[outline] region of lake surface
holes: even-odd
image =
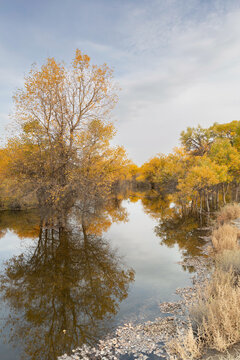
[[[199,255],[204,241],[199,238],[198,224],[192,218],[183,221],[171,216],[172,211],[171,206],[164,208],[160,200],[135,196],[127,200],[118,199],[110,202],[97,211],[92,206],[74,211],[63,221],[56,220],[53,215],[43,218],[37,211],[1,212],[0,218],[1,304],[0,316],[1,320],[0,360],[54,360],[60,355],[85,343],[93,345],[119,325],[130,322],[143,322],[160,316],[159,303],[176,299],[175,290],[190,284],[191,270],[177,263],[185,258]]]

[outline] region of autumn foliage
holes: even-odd
[[[106,64],[99,66],[91,64],[89,56],[82,54],[80,50],[76,50],[75,57],[69,67],[57,62],[54,58],[49,58],[41,68],[34,66],[26,77],[24,87],[16,92],[14,99],[15,105],[14,120],[18,127],[18,134],[14,138],[10,138],[5,148],[1,149],[0,155],[2,186],[2,201],[8,208],[11,201],[14,207],[14,201],[20,205],[30,203],[27,197],[29,193],[33,203],[37,199],[40,204],[54,205],[58,203],[62,205],[70,205],[78,196],[86,194],[94,196],[108,192],[113,182],[120,177],[128,163],[124,149],[118,145],[114,147],[110,143],[115,133],[115,128],[110,119],[111,111],[117,101],[116,88],[113,81],[112,71]]]
[[[239,201],[240,151],[240,121],[234,121],[224,124],[215,124],[209,128],[205,129],[199,126],[196,128],[189,128],[181,133],[181,139],[182,147],[174,150],[174,152],[168,155],[159,154],[144,164],[140,168],[141,173],[137,180],[142,182],[146,182],[150,184],[152,188],[163,194],[170,194],[174,203],[179,206],[183,214],[194,212],[202,214],[217,210],[220,206],[225,204],[230,201]]]

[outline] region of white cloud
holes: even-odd
[[[119,79],[122,91],[117,112],[119,120],[119,128],[118,141],[125,144],[133,158],[140,163],[158,152],[168,152],[176,145],[180,133],[187,126],[194,126],[199,123],[206,127],[215,122],[227,122],[240,117],[240,65],[239,61],[240,55],[240,10],[225,13],[212,13],[203,20],[196,22],[188,21],[181,23],[181,17],[174,15],[177,20],[171,31],[169,24],[166,25],[167,43],[158,38],[160,30],[164,33],[164,27],[160,26],[159,32],[156,28],[158,13],[153,18],[153,32],[150,26],[150,33],[146,30],[145,36],[148,40],[144,48],[144,26],[140,25],[140,33],[136,21],[134,36],[136,47],[133,51],[143,55],[138,62],[135,56],[135,69],[131,68],[128,74]],[[137,36],[141,37],[138,43]],[[131,37],[131,47],[133,42]],[[159,43],[157,48],[157,38]]]

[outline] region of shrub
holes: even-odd
[[[236,227],[232,226],[229,224],[224,224],[217,228],[217,229],[213,230],[212,237],[212,243],[215,251],[217,252],[221,252],[225,250],[234,250],[238,248],[238,237],[239,231]]]
[[[221,225],[225,223],[228,223],[235,219],[240,218],[240,205],[236,203],[232,203],[234,204],[230,204],[226,205],[217,212],[216,220],[217,224]]]

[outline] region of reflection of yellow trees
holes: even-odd
[[[30,211],[2,211],[0,214],[0,239],[5,234],[7,230],[13,231],[15,233],[21,238],[34,238],[38,236],[39,232],[39,228],[40,216],[38,211],[32,210]]]
[[[187,258],[202,255],[202,249],[206,242],[201,236],[206,234],[199,227],[199,223],[196,218],[190,217],[184,218],[179,216],[176,214],[171,217],[165,218],[160,220],[159,225],[155,227],[155,234],[161,238],[160,243],[161,245],[165,245],[169,247],[178,246],[182,254],[184,259]],[[189,271],[194,270],[190,268],[192,267],[187,267]]]
[[[154,218],[159,218],[162,216],[166,217],[171,216],[174,214],[174,209],[170,207],[172,199],[170,195],[164,197],[160,195],[159,194],[156,190],[152,189],[151,190],[139,191],[135,191],[129,190],[127,196],[130,200],[130,201],[134,203],[140,200],[143,206],[144,210],[144,212]]]
[[[127,220],[127,214],[126,209],[124,209],[121,205],[116,208],[110,205],[105,209],[105,210],[100,213],[96,214],[91,218],[91,222],[89,224],[88,222],[87,233],[90,234],[101,235],[102,233],[107,231],[113,222],[115,223],[118,222],[126,222]]]
[[[201,236],[206,234],[199,228],[203,225],[194,217],[182,217],[177,206],[171,206],[172,197],[170,196],[161,197],[154,189],[137,193],[130,193],[130,198],[134,201],[141,199],[141,200],[145,213],[156,219],[159,219],[159,224],[155,228],[155,234],[161,238],[160,243],[161,245],[165,245],[169,247],[178,246],[184,258],[202,255],[202,248],[205,242]],[[188,267],[189,271],[194,270]]]
[[[10,305],[11,313],[6,325],[12,328],[9,342],[13,342],[19,338],[25,347],[21,358],[34,360],[55,359],[62,353],[71,351],[71,349],[84,343],[94,344],[100,336],[104,335],[109,328],[111,317],[117,313],[119,302],[127,297],[129,284],[134,278],[133,270],[123,270],[119,260],[104,239],[88,230],[86,218],[75,233],[70,227],[41,228],[36,246],[29,251],[7,262],[5,272],[1,279],[1,288],[4,298]]]
[[[77,222],[80,220],[85,223],[87,233],[90,234],[101,235],[108,230],[112,223],[124,222],[128,221],[128,215],[126,209],[122,205],[122,198],[114,197],[110,197],[104,201],[100,198],[97,199],[97,202],[93,202],[88,200],[87,202],[80,202],[73,212]]]
[[[161,238],[161,244],[165,244],[169,247],[173,247],[176,243],[183,252],[184,256],[195,256],[201,254],[201,245],[205,243],[205,241],[200,242],[199,235],[201,234],[201,230],[199,230],[199,224],[195,219],[190,217],[186,219],[183,219],[176,216],[168,219],[164,219],[155,229],[156,234]]]
[[[171,201],[171,197],[170,196],[162,197],[158,195],[158,197],[155,191],[149,191],[144,193],[144,195],[141,200],[144,208],[144,211],[152,217],[154,218],[165,217],[171,216],[173,214],[173,210],[170,206]]]
[[[79,202],[80,205],[73,208],[69,211],[69,215],[76,216],[76,220],[77,222],[81,221],[83,213],[87,227],[87,232],[97,235],[101,235],[103,232],[107,231],[113,222],[126,222],[128,219],[128,215],[126,210],[122,205],[122,198],[114,197],[109,197],[106,199],[104,194],[103,198],[97,198],[97,201],[87,201],[84,203],[80,198]],[[12,231],[20,238],[38,238],[40,226],[39,227],[40,218],[44,218],[44,226],[53,226],[57,223],[65,224],[66,217],[63,209],[57,209],[60,211],[45,208],[40,210],[10,211],[0,211],[0,238],[4,236],[8,230]]]
[[[2,230],[1,228],[0,233],[0,239],[6,235],[7,230],[5,229]]]

